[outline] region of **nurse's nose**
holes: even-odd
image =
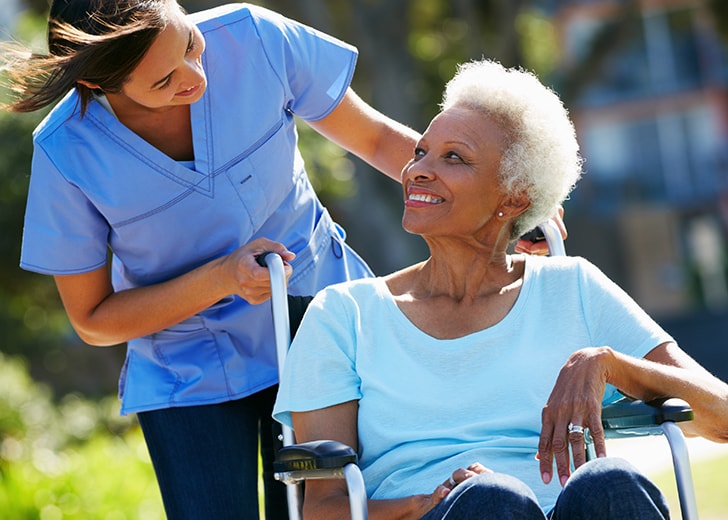
[[[206,77],[199,58],[195,60],[190,59],[186,60],[186,65],[184,69],[184,78],[179,85],[183,89],[195,87],[206,82]]]

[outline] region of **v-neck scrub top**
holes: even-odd
[[[353,47],[270,11],[246,4],[232,4],[191,15],[206,39],[202,61],[209,83],[203,98],[191,106],[195,164],[176,162],[127,129],[96,100],[80,118],[77,92],[71,91],[35,130],[33,164],[24,228],[21,268],[52,275],[83,274],[103,267],[112,251],[112,281],[116,291],[155,284],[173,278],[232,251],[260,236],[279,241],[296,254],[288,289],[291,294],[313,294],[328,284],[372,275],[368,267],[345,243],[343,230],[333,222],[313,191],[298,151],[294,115],[308,121],[324,118],[340,103],[353,74],[357,53]],[[278,382],[270,304],[252,305],[232,295],[186,321],[155,334],[129,341],[119,386],[123,414],[176,406],[216,403],[249,395]]]

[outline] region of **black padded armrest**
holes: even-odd
[[[311,296],[298,296],[288,295],[287,297],[288,303],[289,319],[290,335],[292,339],[294,337],[302,320],[304,314],[313,297]]]
[[[661,399],[648,402],[638,401],[625,398],[606,406],[602,409],[602,424],[605,430],[610,429],[625,429],[657,426],[667,421],[678,422],[693,420],[693,411],[685,401],[675,398]]]
[[[277,459],[274,463],[274,471],[279,473],[297,471],[310,471],[322,469],[341,468],[350,463],[358,464],[358,456],[352,448],[340,442],[327,440],[321,440],[287,446],[279,450]]]

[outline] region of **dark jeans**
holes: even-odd
[[[543,513],[532,490],[516,478],[502,474],[485,474],[474,477],[460,484],[439,504],[420,520],[547,520],[669,520],[669,512],[665,498],[655,486],[626,461],[616,458],[604,458],[591,461],[574,472],[561,493],[553,510],[547,516]]]
[[[152,459],[168,520],[234,520],[258,518],[258,447],[260,442],[265,490],[265,511],[267,520],[287,520],[285,486],[273,479],[272,465],[278,445],[279,425],[270,418],[277,388],[271,388],[240,400],[211,405],[172,408],[141,413],[137,415]]]

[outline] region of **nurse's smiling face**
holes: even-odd
[[[197,101],[202,97],[207,85],[206,77],[201,62],[201,57],[205,47],[204,37],[195,25],[190,23],[181,11],[176,7],[176,3],[171,3],[170,21],[166,28],[161,32],[127,80],[119,93],[108,93],[108,98],[115,110],[129,108],[163,109],[180,105],[188,105]]]

